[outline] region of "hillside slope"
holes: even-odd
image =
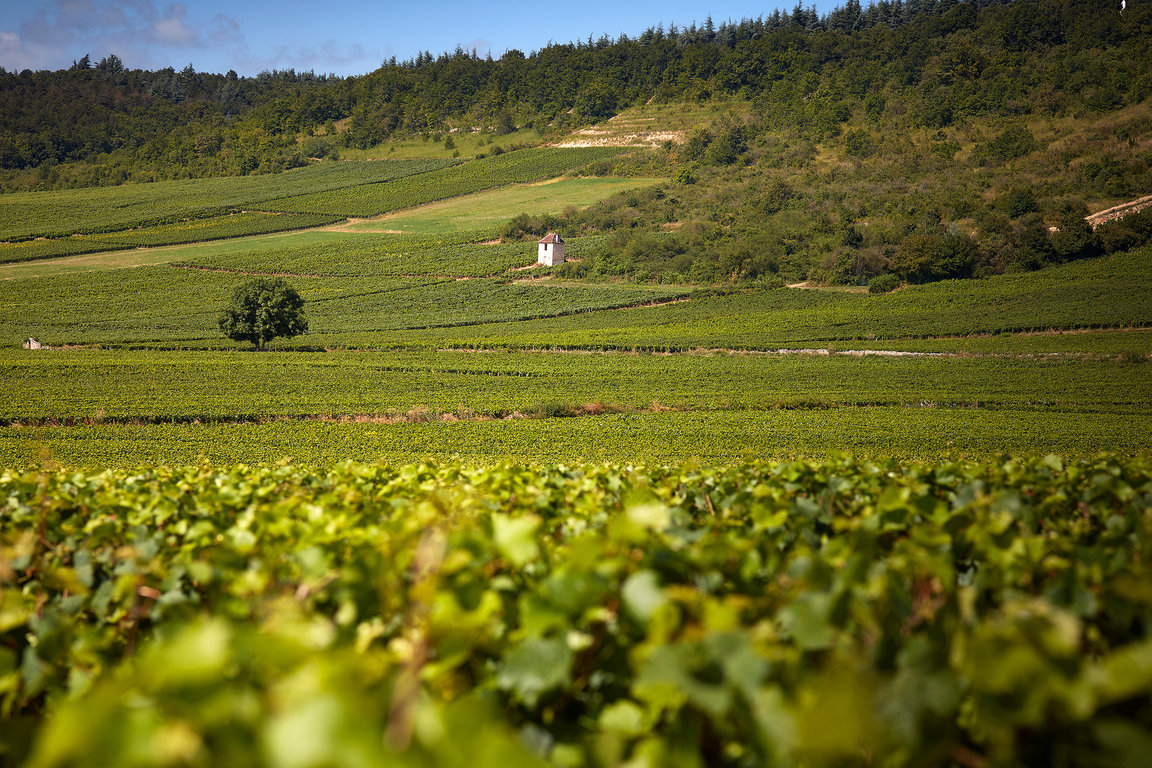
[[[390,63],[362,77],[332,78],[293,71],[267,72],[253,78],[166,69],[153,72],[129,69],[114,55],[93,64],[86,57],[66,72],[0,72],[0,189],[24,189],[275,171],[354,147],[370,147],[392,137],[423,135],[441,141],[448,132],[487,131],[497,135],[528,127],[557,136],[650,101],[704,103],[733,96],[753,101],[769,126],[795,128],[815,142],[871,121],[884,130],[899,131],[911,126],[945,129],[980,116],[1078,116],[1107,113],[1144,100],[1150,94],[1152,9],[1137,2],[1123,14],[1102,13],[1094,0],[989,0],[860,4],[854,0],[822,17],[806,8],[713,26],[653,27],[639,36],[554,44],[527,56],[512,50],[495,62],[461,50]]]

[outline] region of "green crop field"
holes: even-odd
[[[422,206],[414,210],[385,215],[367,222],[358,222],[347,227],[347,231],[445,235],[493,231],[519,213],[543,214],[560,212],[569,207],[583,208],[616,193],[662,183],[665,179],[580,177],[555,179],[535,184],[514,185]]]
[[[212,178],[127,185],[113,188],[98,188],[0,195],[0,240],[17,240],[40,236],[54,237],[79,233],[111,232],[138,226],[165,223],[208,212],[256,206],[289,193],[317,192],[386,181],[443,167],[451,161],[429,159],[349,163],[326,163],[267,176]]]
[[[172,263],[188,267],[311,275],[361,277],[376,275],[433,275],[463,277],[486,277],[506,273],[510,277],[527,278],[528,274],[509,271],[532,266],[537,258],[536,243],[475,243],[473,237],[388,234],[350,234],[341,229],[335,232],[309,233],[302,237],[263,243],[263,249],[235,248],[226,250],[202,249],[171,252]],[[567,246],[568,257],[578,259],[584,252],[602,243],[604,237],[572,239]]]
[[[48,277],[161,265],[182,261],[208,252],[214,255],[226,255],[267,250],[279,243],[291,243],[297,246],[310,245],[320,249],[343,237],[321,229],[259,235],[165,246],[138,247],[107,251],[110,246],[95,242],[91,245],[105,250],[72,256],[52,256],[36,260],[24,260],[0,264],[0,281],[33,280]],[[53,241],[27,241],[32,242],[67,243],[83,241],[76,237]],[[12,244],[19,247],[25,243]]]
[[[1152,263],[1152,248],[1133,252],[1054,267],[1037,273],[997,276],[978,281],[956,280],[909,287],[895,293],[878,295],[827,291],[749,289],[668,306],[609,315],[585,315],[547,324],[523,323],[487,326],[458,335],[436,335],[437,342],[502,346],[551,346],[630,349],[655,347],[681,349],[716,346],[766,350],[783,346],[860,347],[879,340],[1047,331],[1053,329],[1090,329],[1152,326],[1152,293],[1148,292]],[[927,349],[911,341],[897,348]]]
[[[1152,5],[1135,1],[1103,11],[1084,1],[1015,0],[1011,2],[853,3],[572,41],[489,56],[460,46],[349,76],[293,69],[247,74],[147,69],[96,50],[58,71],[0,68],[0,768],[1025,768],[1143,768],[1152,749]],[[537,241],[552,231],[564,239],[566,263],[538,266]],[[288,24],[282,48],[302,61],[333,52],[294,44]]]
[[[246,279],[242,274],[158,266],[90,273],[69,274],[26,281],[6,281],[0,284],[3,301],[0,330],[12,339],[34,336],[51,345],[135,343],[174,343],[219,346],[222,340],[214,322],[232,288]],[[300,276],[292,278],[310,304],[314,335],[303,340],[310,347],[347,334],[386,335],[418,329],[445,328],[508,321],[521,321],[644,304],[687,295],[685,288],[655,286],[558,284],[545,281],[468,280],[430,276],[413,278],[378,276],[357,278]],[[43,308],[54,305],[56,310],[46,313]]]
[[[1042,763],[1049,744],[1076,755],[1126,755],[1146,697],[1148,513],[1152,506],[1152,250],[1148,247],[1031,272],[907,287],[892,293],[566,279],[567,271],[535,267],[535,241],[488,242],[516,213],[552,213],[655,183],[650,179],[565,178],[544,185],[523,183],[617,151],[525,150],[433,171],[306,192],[291,199],[330,213],[256,211],[2,246],[11,263],[0,266],[0,524],[0,759],[33,768],[132,764],[146,744],[149,764],[346,764],[355,750],[366,764],[612,766],[643,758],[649,764],[824,765],[978,754],[997,764]],[[232,290],[253,275],[284,275],[303,295],[310,331],[257,353],[222,336],[216,321]],[[565,237],[577,264],[612,249],[612,236]],[[384,218],[304,231],[269,233],[419,203]],[[855,725],[833,741],[823,736],[829,712]],[[296,759],[302,733],[311,745],[307,762]],[[18,348],[31,335],[49,349]]]
[[[225,419],[253,414],[267,417],[388,414],[423,408],[450,413],[458,411],[497,417],[553,403],[574,407],[591,402],[647,410],[654,400],[672,408],[694,410],[777,410],[893,407],[922,408],[965,408],[990,411],[1142,413],[1152,401],[1152,385],[1144,365],[1115,359],[938,356],[926,358],[837,355],[756,354],[752,355],[569,354],[552,352],[387,351],[255,354],[245,351],[105,350],[81,349],[36,360],[22,350],[0,350],[9,386],[0,419],[4,423],[92,417],[183,421]]]
[[[394,183],[372,184],[288,197],[267,202],[264,206],[267,210],[359,217],[375,216],[387,212],[420,205],[509,184],[520,183],[557,176],[595,161],[621,154],[621,148],[541,148],[525,149],[476,160],[399,180]]]
[[[11,243],[0,243],[0,265],[29,261],[34,261],[86,254],[130,247],[126,245],[115,245],[107,243],[81,240],[77,238],[67,238],[58,240],[30,240]]]
[[[315,231],[107,254],[109,270],[64,270],[70,259],[5,266],[0,287],[0,331],[12,342],[32,335],[58,350],[34,353],[12,348],[4,352],[3,462],[24,465],[48,455],[65,464],[96,466],[195,461],[275,461],[286,456],[318,464],[341,459],[510,456],[556,460],[732,461],[758,457],[821,456],[840,449],[871,456],[994,456],[1005,453],[1147,452],[1148,430],[1152,251],[1145,249],[1023,274],[913,286],[891,294],[749,288],[714,291],[682,286],[544,279],[533,271],[534,243],[469,243],[482,229],[443,233],[444,211],[470,205],[511,215],[528,189],[603,192],[597,181],[576,180],[471,196],[443,208],[417,209],[401,218],[427,234]],[[240,352],[216,330],[216,315],[245,273],[288,274],[305,297],[311,332],[295,340],[273,342],[274,355]],[[605,238],[571,238],[570,256],[606,246]],[[162,263],[137,267],[115,261],[150,255]],[[913,354],[859,356],[870,350]]]
[[[107,243],[111,247],[147,247],[219,240],[321,226],[338,221],[339,217],[310,214],[292,214],[261,212],[247,212],[187,220],[171,224],[92,235],[82,235],[75,239],[97,243]]]
[[[618,148],[598,149],[529,149],[457,165],[460,161],[423,159],[327,163],[269,177],[207,179],[126,186],[113,191],[99,189],[0,196],[0,264],[74,256],[102,251],[197,243],[323,226],[351,216],[369,216],[503,186],[551,177],[621,152]],[[556,213],[570,206],[587,206],[622,189],[639,187],[656,182],[648,179],[568,179],[538,190],[522,187],[421,212],[383,229],[424,234],[451,234],[474,239],[490,236],[491,230],[521,211]],[[289,189],[299,194],[284,198]]]

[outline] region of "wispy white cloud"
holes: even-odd
[[[212,49],[225,49],[231,54],[243,55],[248,48],[240,26],[233,18],[220,14],[208,19],[193,18],[184,4],[175,3],[159,6],[152,0],[49,0],[23,15],[0,21],[0,65],[12,70],[63,68],[88,53],[94,60],[114,52],[130,67],[153,68],[185,63],[190,55]]]
[[[187,10],[183,4],[173,4],[167,8],[166,14],[152,23],[150,29],[158,41],[166,45],[181,47],[195,47],[201,45],[200,30],[194,26],[189,25],[187,21]]]

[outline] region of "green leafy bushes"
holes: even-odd
[[[42,768],[123,764],[368,765],[621,765],[629,761],[722,766],[844,764],[861,756],[899,766],[925,755],[993,764],[1041,764],[1057,753],[1074,763],[1125,756],[1152,731],[1148,583],[1152,551],[1152,468],[1145,459],[1099,459],[1067,464],[1052,457],[985,464],[863,464],[848,460],[748,465],[732,469],[414,465],[398,468],[345,464],[317,474],[287,466],[0,475],[0,680],[0,729],[10,762]],[[18,730],[30,737],[23,747],[7,736]]]
[[[1140,211],[1103,224],[1097,230],[1102,248],[1106,253],[1113,253],[1139,247],[1152,241],[1152,207],[1147,207]]]
[[[1032,133],[1025,125],[1013,124],[1005,128],[998,134],[987,142],[976,147],[974,153],[979,160],[986,163],[1003,162],[1024,156],[1036,150],[1039,145]]]
[[[924,283],[943,279],[968,277],[972,275],[978,256],[976,244],[968,237],[956,233],[912,235],[905,239],[891,261],[892,270],[903,279],[911,283]]]
[[[886,273],[877,276],[871,279],[868,284],[869,292],[874,294],[881,293],[888,293],[896,289],[900,284],[900,279],[895,275],[890,273]]]

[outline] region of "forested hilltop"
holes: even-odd
[[[395,135],[460,129],[530,127],[556,132],[597,120],[644,101],[670,102],[732,96],[754,101],[766,128],[794,128],[819,141],[860,123],[894,131],[911,125],[943,129],[975,116],[1105,112],[1145,100],[1152,85],[1149,10],[1136,2],[1122,15],[1094,0],[1020,0],[1016,2],[884,1],[863,7],[853,0],[823,16],[798,4],[793,11],[730,23],[648,28],[642,35],[551,45],[528,56],[511,50],[496,61],[461,49],[435,56],[426,52],[406,62],[392,61],[365,76],[345,78],[287,71],[265,72],[253,78],[166,69],[152,72],[128,69],[114,54],[95,60],[86,54],[69,69],[53,72],[0,72],[0,182],[5,190],[116,184],[120,182],[278,171],[348,147],[368,147]]]
[[[137,71],[110,55],[56,72],[0,72],[0,189],[18,191],[205,176],[271,173],[335,157],[388,157],[398,147],[443,158],[497,153],[526,143],[621,140],[637,124],[661,139],[649,147],[593,164],[587,174],[663,177],[671,181],[560,215],[516,217],[502,232],[505,240],[532,239],[553,228],[568,236],[607,235],[579,261],[557,268],[564,277],[684,283],[797,282],[894,285],[1024,270],[1134,247],[1152,239],[1152,209],[1093,232],[1084,215],[1152,193],[1152,18],[1146,3],[1133,3],[1122,13],[1087,0],[853,3],[822,16],[806,8],[730,23],[650,28],[643,35],[551,45],[528,56],[513,50],[494,61],[463,50],[388,63],[363,77],[344,78],[286,71],[249,78],[183,70]],[[586,138],[572,132],[596,123]]]

